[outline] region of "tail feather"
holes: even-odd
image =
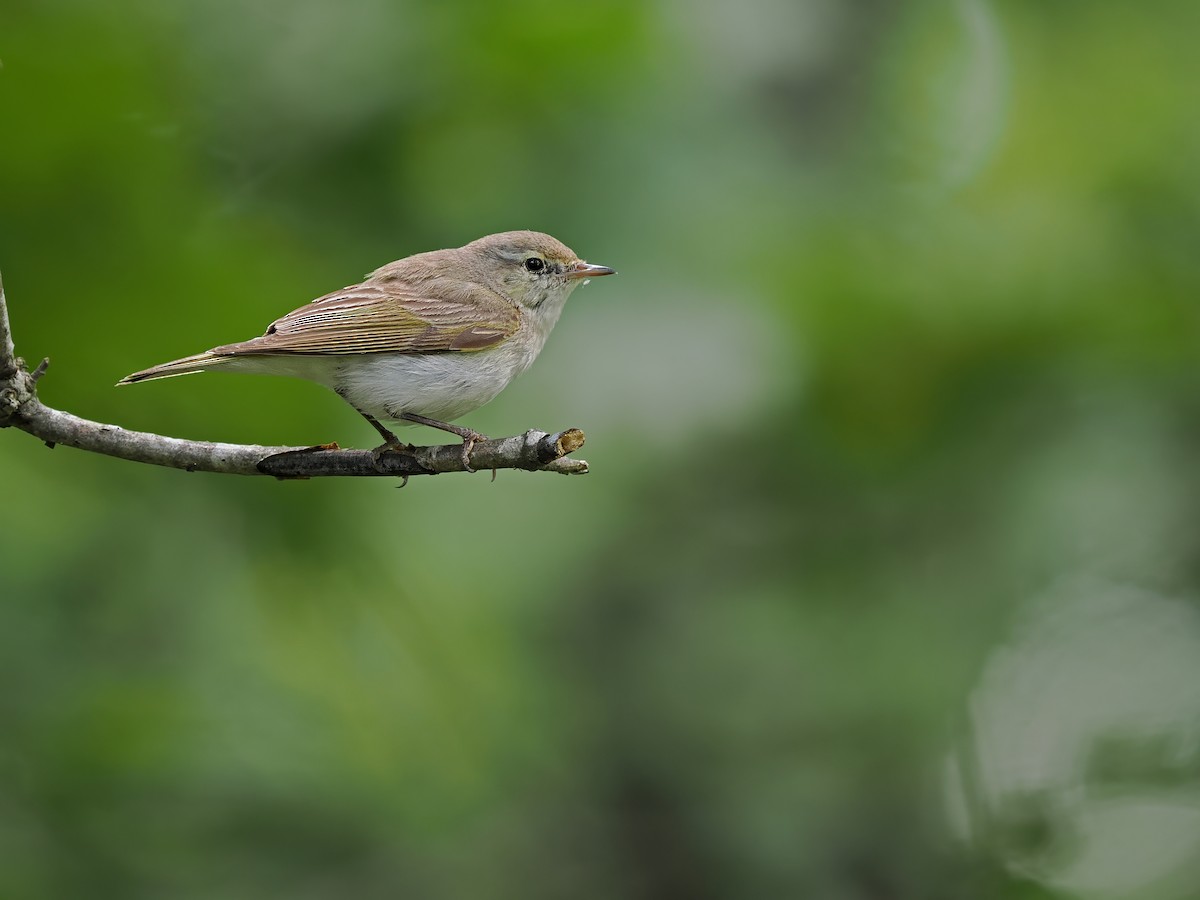
[[[178,359],[130,374],[117,382],[117,386],[202,372],[219,366],[233,358],[229,356],[214,354],[211,350],[206,352]]]

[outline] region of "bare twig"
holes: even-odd
[[[0,381],[5,381],[10,378],[17,367],[15,352],[4,292],[2,277],[0,275]]]
[[[406,476],[465,471],[460,444],[418,447],[411,453],[394,451],[376,455],[370,450],[342,450],[333,445],[317,447],[258,446],[183,440],[91,421],[43,405],[36,395],[36,383],[46,370],[46,359],[31,373],[20,358],[16,357],[2,280],[0,280],[0,428],[12,426],[40,439],[52,447],[60,444],[133,461],[188,470],[245,475],[268,475],[289,479],[328,476]],[[584,433],[575,428],[552,434],[530,430],[523,435],[477,442],[471,453],[472,468],[481,470],[506,468],[580,474],[588,472],[587,462],[566,456],[584,445]]]

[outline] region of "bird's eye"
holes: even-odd
[[[525,269],[531,273],[539,273],[543,271],[546,265],[543,259],[535,256],[526,259],[524,263]]]

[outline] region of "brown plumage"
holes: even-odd
[[[303,354],[422,353],[481,350],[513,336],[521,322],[519,305],[497,289],[494,261],[504,258],[496,251],[517,244],[563,266],[578,259],[572,251],[553,237],[535,232],[508,232],[484,238],[463,247],[422,253],[386,264],[368,275],[365,281],[322,296],[273,322],[262,336],[210,349],[206,352],[155,366],[124,377],[119,385],[203,371],[219,364],[221,358],[252,355]]]
[[[360,283],[320,297],[273,322],[263,335],[132,373],[118,383],[127,384],[211,370],[293,375],[329,386],[367,417],[382,435],[395,440],[377,419],[401,419],[439,426],[489,401],[535,359],[573,289],[587,278],[614,273],[610,268],[588,264],[555,238],[537,232],[519,231],[487,236],[462,247],[417,254],[379,268]],[[446,425],[447,430],[463,434],[464,429]]]

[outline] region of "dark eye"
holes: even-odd
[[[526,270],[532,273],[541,273],[545,268],[545,262],[541,258],[534,256],[526,259],[524,263]]]

